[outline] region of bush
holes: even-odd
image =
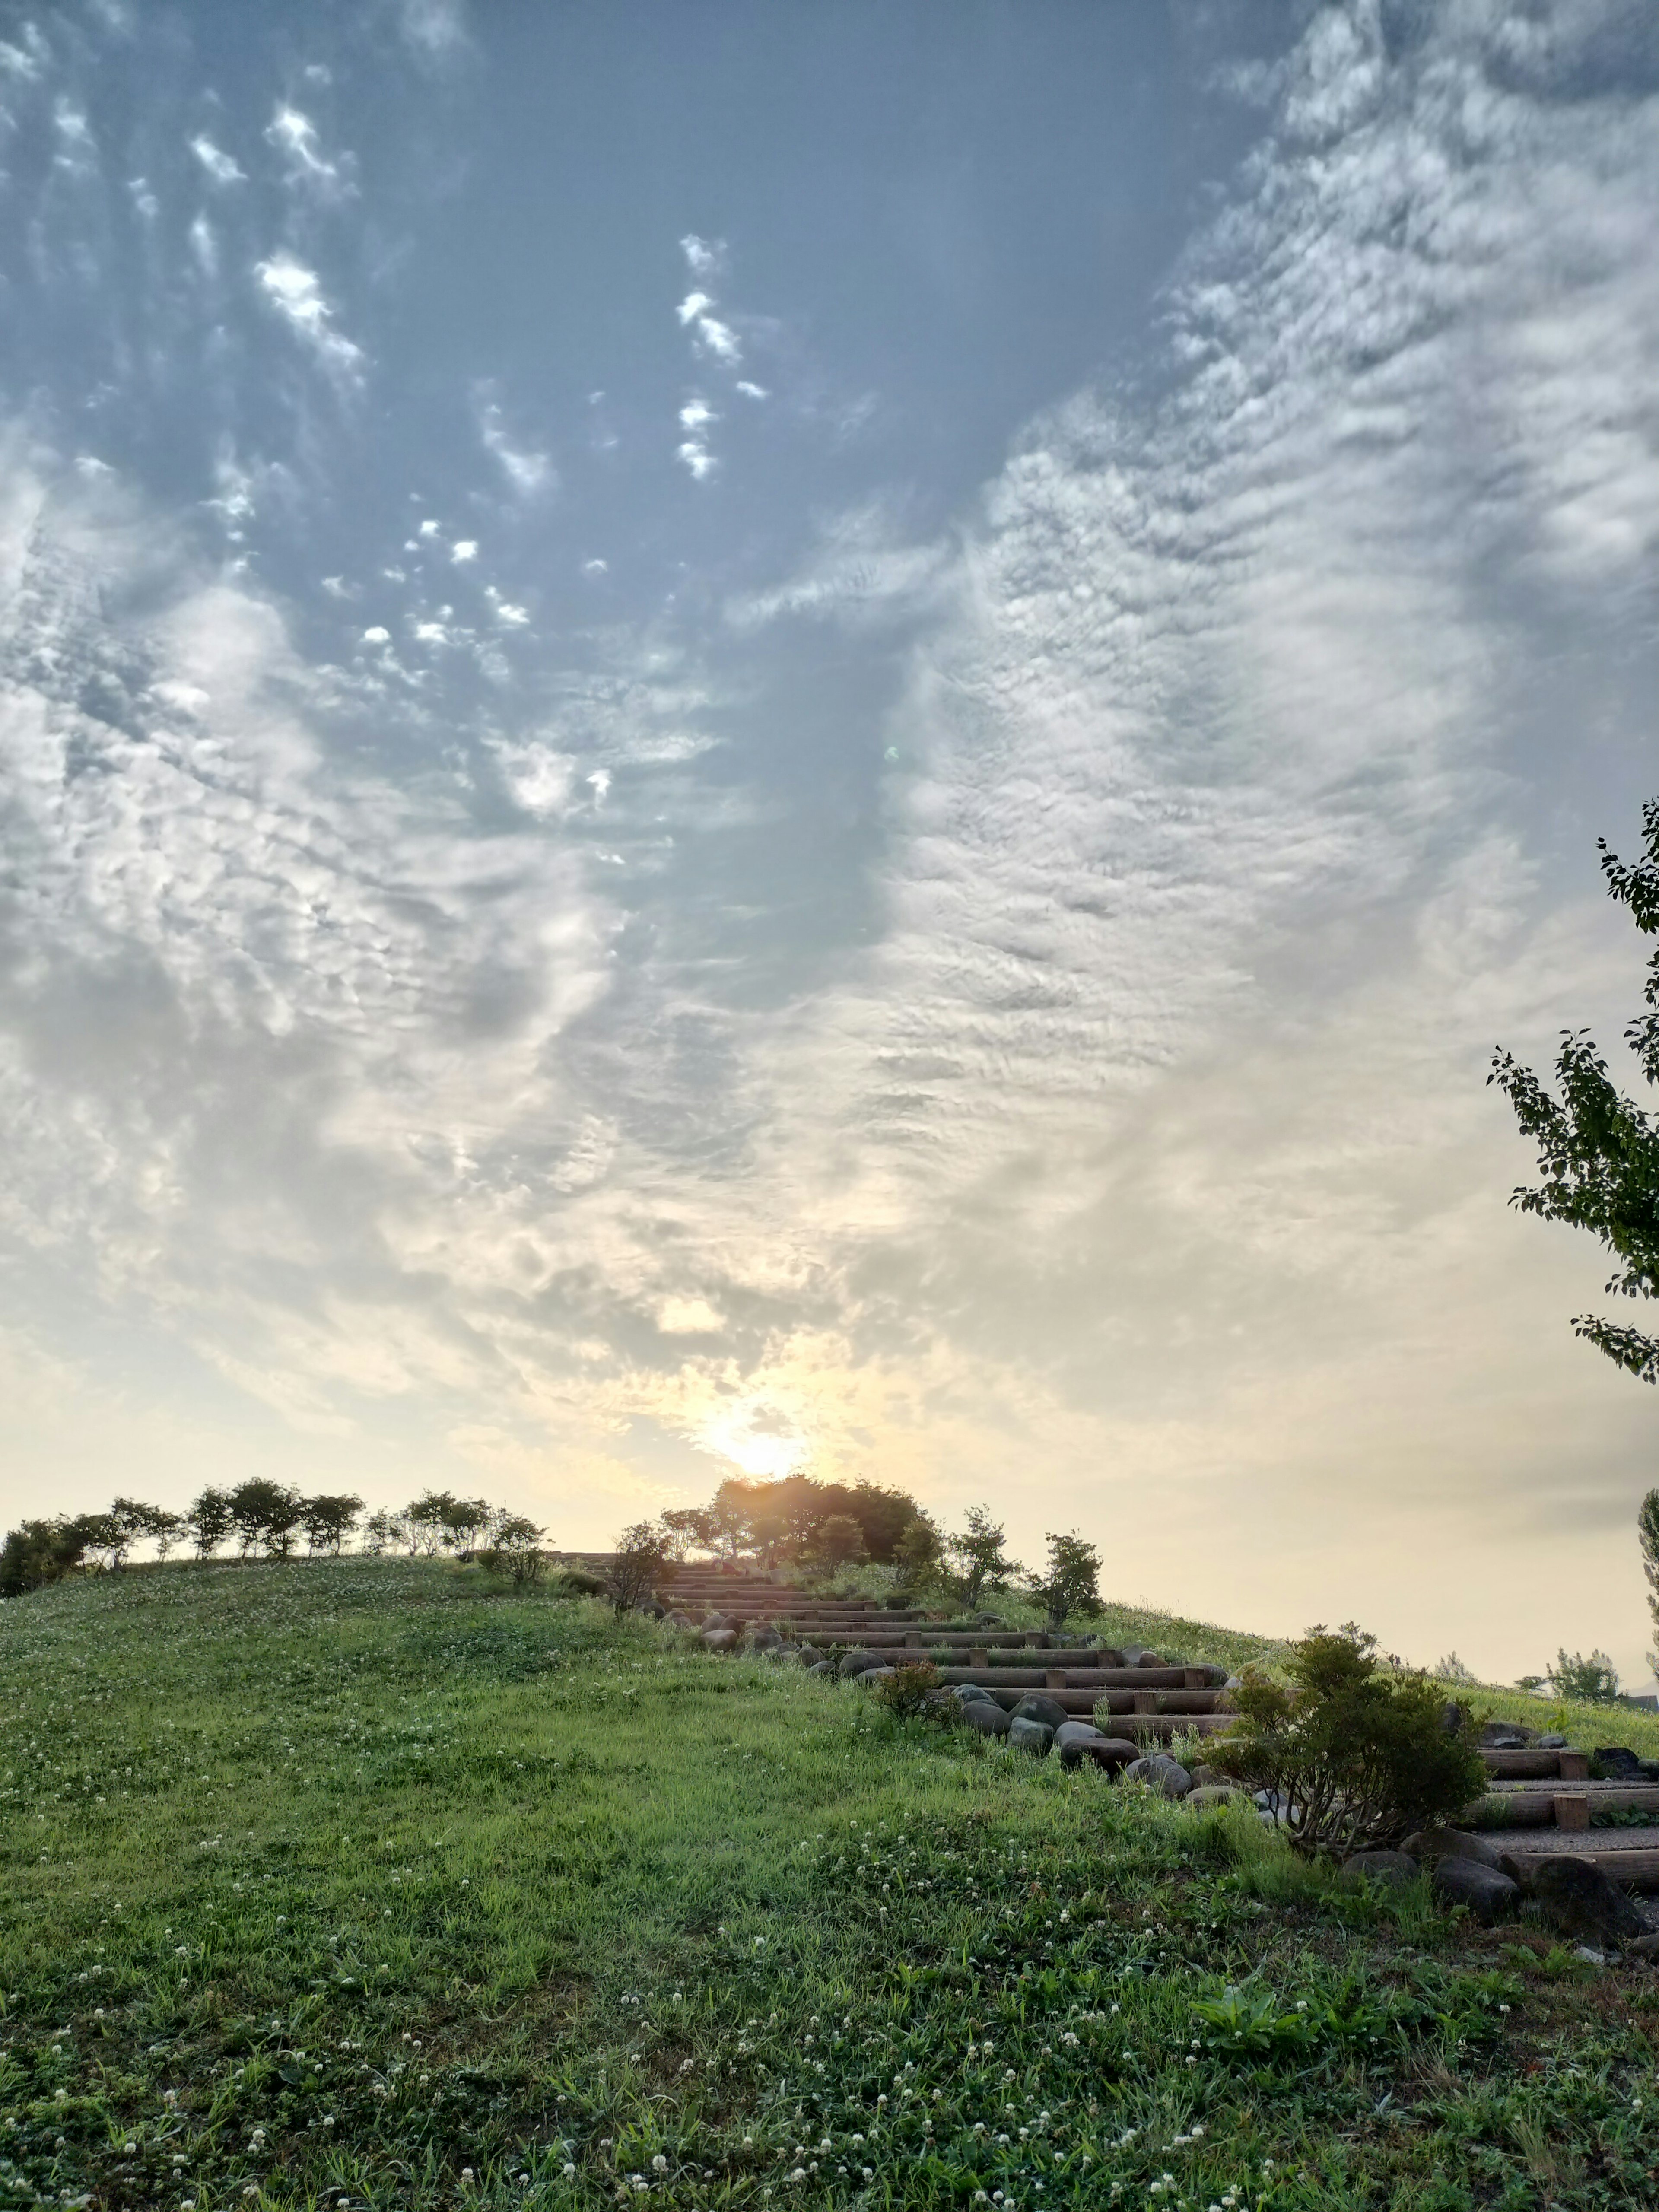
[[[27,1520],[8,1534],[0,1550],[0,1596],[16,1596],[62,1579],[82,1566],[88,1544],[87,1516],[79,1519]]]
[[[1597,1648],[1587,1656],[1559,1650],[1556,1665],[1547,1677],[1558,1698],[1585,1703],[1612,1705],[1619,1701],[1620,1675],[1609,1656]]]
[[[514,1583],[526,1584],[540,1581],[546,1564],[540,1546],[544,1530],[525,1516],[501,1513],[489,1515],[486,1546],[481,1556],[488,1571],[507,1574]]]
[[[1443,1689],[1423,1674],[1392,1675],[1381,1671],[1374,1638],[1349,1623],[1335,1632],[1316,1627],[1290,1650],[1287,1687],[1250,1668],[1233,1696],[1241,1718],[1231,1733],[1206,1743],[1207,1763],[1251,1789],[1277,1791],[1284,1803],[1291,1843],[1304,1856],[1393,1845],[1411,1830],[1454,1820],[1484,1793],[1486,1777],[1468,1722],[1449,1706]]]
[[[939,1695],[940,1685],[938,1669],[928,1661],[900,1662],[890,1676],[875,1684],[875,1693],[879,1702],[897,1717],[908,1719],[922,1717]]]

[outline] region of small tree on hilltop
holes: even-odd
[[[164,1561],[186,1528],[183,1516],[137,1500],[118,1497],[112,1501],[111,1511],[127,1534],[129,1541],[144,1538],[154,1542],[158,1558]]]
[[[80,1520],[27,1520],[8,1534],[0,1549],[0,1597],[17,1596],[58,1581],[82,1567],[86,1546]]]
[[[908,1594],[924,1589],[939,1577],[944,1543],[937,1526],[926,1514],[918,1514],[907,1526],[895,1544],[896,1589]]]
[[[526,1517],[496,1509],[489,1512],[482,1555],[483,1563],[491,1572],[506,1572],[515,1583],[523,1584],[540,1581],[546,1563],[540,1547],[545,1531]]]
[[[1505,1050],[1495,1054],[1491,1077],[1507,1095],[1523,1133],[1536,1141],[1541,1183],[1514,1191],[1510,1202],[1522,1211],[1589,1230],[1619,1263],[1606,1291],[1632,1298],[1659,1297],[1659,1128],[1651,1115],[1620,1093],[1587,1030],[1564,1031],[1555,1067],[1561,1094],[1558,1100]],[[1644,806],[1643,857],[1628,867],[1597,840],[1610,896],[1626,908],[1643,934],[1659,935],[1659,799]],[[1659,1339],[1603,1317],[1581,1315],[1572,1320],[1572,1328],[1620,1365],[1647,1382],[1659,1382]],[[1628,1024],[1625,1036],[1649,1085],[1659,1085],[1659,951],[1650,958],[1644,995],[1650,1011]]]
[[[1046,1572],[1029,1577],[1026,1587],[1029,1595],[1044,1607],[1050,1632],[1060,1631],[1073,1614],[1090,1616],[1099,1612],[1098,1578],[1102,1562],[1097,1550],[1073,1532],[1066,1534],[1046,1533],[1048,1557]]]
[[[85,1514],[76,1517],[74,1524],[85,1550],[101,1554],[106,1570],[118,1571],[125,1562],[133,1536],[113,1512]]]
[[[605,1590],[618,1617],[646,1603],[659,1582],[672,1572],[672,1534],[656,1523],[642,1521],[624,1529],[604,1573]]]
[[[1564,1700],[1610,1705],[1618,1702],[1620,1678],[1609,1656],[1598,1649],[1586,1656],[1559,1650],[1556,1666],[1551,1669],[1547,1678],[1556,1695]]]
[[[261,1548],[269,1558],[286,1558],[291,1549],[294,1534],[301,1521],[302,1502],[298,1492],[266,1478],[252,1478],[230,1492],[227,1504],[243,1559]]]
[[[351,1494],[320,1495],[303,1501],[300,1518],[307,1536],[308,1551],[313,1556],[319,1553],[337,1557],[364,1506],[361,1498]]]
[[[957,1572],[960,1598],[966,1609],[977,1610],[987,1589],[1005,1586],[1022,1571],[1018,1562],[1005,1554],[1006,1528],[994,1521],[988,1506],[969,1507],[963,1529],[945,1538],[943,1548]]]
[[[404,1517],[410,1530],[410,1550],[428,1557],[434,1557],[440,1549],[453,1547],[455,1539],[452,1518],[459,1504],[451,1492],[428,1491],[406,1507]]]
[[[832,1515],[819,1522],[812,1529],[800,1553],[802,1563],[817,1574],[832,1575],[844,1565],[864,1563],[870,1556],[864,1530],[858,1521],[849,1515]]]
[[[1251,1667],[1233,1694],[1240,1718],[1227,1735],[1206,1739],[1206,1760],[1252,1790],[1277,1792],[1293,1847],[1308,1856],[1394,1845],[1412,1830],[1454,1820],[1485,1792],[1485,1770],[1468,1719],[1448,1704],[1443,1688],[1423,1674],[1392,1675],[1382,1670],[1375,1638],[1350,1622],[1334,1632],[1317,1626],[1290,1650],[1287,1686]]]
[[[368,1516],[364,1524],[361,1547],[365,1557],[381,1558],[391,1548],[410,1548],[410,1529],[404,1516],[384,1509],[380,1509]]]
[[[194,1544],[198,1560],[210,1557],[231,1534],[234,1523],[229,1493],[210,1486],[200,1493],[188,1510],[185,1525]]]

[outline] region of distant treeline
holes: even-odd
[[[0,1595],[16,1595],[93,1567],[118,1571],[138,1544],[148,1542],[160,1560],[186,1547],[204,1560],[233,1542],[242,1559],[294,1557],[303,1537],[307,1556],[339,1556],[355,1536],[359,1553],[370,1557],[402,1550],[412,1556],[473,1553],[526,1580],[539,1571],[543,1530],[526,1518],[483,1500],[458,1498],[447,1492],[428,1492],[402,1510],[379,1510],[364,1518],[364,1501],[355,1494],[304,1494],[266,1478],[253,1478],[228,1491],[209,1486],[182,1514],[128,1498],[117,1498],[106,1512],[24,1522],[0,1544]]]

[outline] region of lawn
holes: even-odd
[[[1420,1885],[1385,1899],[1299,1868],[1248,1817],[1191,1814],[1107,1780],[885,1722],[860,1695],[755,1662],[714,1659],[585,1601],[511,1589],[444,1564],[354,1561],[155,1568],[82,1581],[0,1607],[0,2206],[607,2206],[639,2197],[668,2207],[856,2206],[1260,2208],[1653,2205],[1659,2198],[1658,1986],[1650,1970],[1595,1966],[1540,1927],[1483,1932],[1437,1911]],[[1646,1750],[1653,1724],[1618,1715],[1610,1735]],[[1240,1656],[1185,1624],[1187,1657]]]

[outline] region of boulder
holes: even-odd
[[[1062,1742],[1065,1731],[1057,1731],[1055,1742],[1063,1766],[1072,1768],[1087,1762],[1114,1774],[1121,1772],[1139,1756],[1139,1747],[1121,1738],[1115,1738],[1096,1732]]]
[[[1065,1707],[1051,1698],[1037,1693],[1023,1696],[1012,1709],[1013,1718],[1037,1721],[1053,1731],[1064,1725],[1071,1717]]]
[[[702,1634],[701,1640],[706,1648],[714,1651],[729,1651],[735,1648],[738,1641],[738,1632],[729,1628],[704,1629]]]
[[[1644,1780],[1644,1763],[1632,1748],[1621,1747],[1595,1747],[1593,1756],[1602,1770],[1603,1778],[1633,1781]]]
[[[1480,1747],[1492,1748],[1526,1747],[1537,1741],[1537,1732],[1522,1724],[1506,1721],[1489,1720],[1484,1725],[1477,1740]]]
[[[1164,1667],[1167,1662],[1158,1652],[1144,1649],[1137,1660],[1133,1662],[1138,1668],[1154,1668]]]
[[[797,1656],[801,1665],[811,1668],[824,1660],[824,1653],[809,1643],[800,1646]]]
[[[704,1631],[724,1629],[733,1626],[732,1623],[726,1615],[717,1609],[712,1609],[706,1613],[702,1626]]]
[[[1342,1862],[1341,1871],[1346,1876],[1366,1879],[1390,1887],[1399,1887],[1414,1879],[1419,1871],[1418,1861],[1407,1851],[1391,1850],[1367,1850],[1352,1853]]]
[[[688,1615],[682,1611],[677,1609],[669,1613],[666,1618],[668,1625],[682,1629],[689,1629],[694,1625]]]
[[[1122,1770],[1126,1779],[1142,1782],[1173,1801],[1184,1800],[1190,1793],[1192,1784],[1189,1772],[1169,1754],[1157,1753],[1138,1758]]]
[[[881,1663],[878,1655],[867,1650],[854,1649],[843,1654],[839,1662],[839,1672],[843,1679],[850,1679]]]
[[[1648,1933],[1648,1923],[1629,1897],[1599,1868],[1587,1859],[1568,1855],[1541,1856],[1533,1867],[1528,1893],[1563,1926],[1579,1935],[1615,1941],[1639,1937]]]
[[[1567,1737],[1559,1733],[1543,1733],[1536,1738],[1536,1747],[1542,1749],[1561,1749],[1570,1747]]]
[[[1207,1810],[1229,1802],[1243,1794],[1234,1786],[1224,1783],[1209,1783],[1190,1788],[1184,1802],[1192,1809]]]
[[[976,1733],[988,1736],[1006,1736],[1012,1728],[1011,1717],[1002,1706],[993,1700],[963,1700],[962,1710],[965,1723]]]
[[[980,1700],[997,1701],[988,1689],[979,1684],[959,1684],[951,1686],[947,1693],[964,1703]]]
[[[1488,1926],[1514,1912],[1523,1893],[1514,1881],[1497,1868],[1469,1857],[1446,1856],[1434,1861],[1430,1877],[1437,1895],[1447,1905],[1465,1906],[1477,1920]]]
[[[1119,1654],[1121,1664],[1127,1668],[1139,1666],[1143,1656],[1143,1647],[1131,1644],[1120,1647]]]
[[[836,1672],[835,1662],[827,1659],[820,1659],[812,1662],[806,1670],[812,1675],[834,1679]]]
[[[1189,1770],[1194,1788],[1224,1784],[1229,1779],[1223,1772],[1200,1761]]]
[[[893,1680],[896,1670],[891,1665],[878,1663],[866,1668],[853,1678],[856,1686],[867,1689],[873,1688],[879,1681]]]
[[[1501,1870],[1503,1855],[1498,1846],[1484,1836],[1443,1826],[1415,1832],[1405,1838],[1400,1849],[1420,1861],[1461,1858],[1480,1863],[1495,1870]]]
[[[1018,1748],[1037,1757],[1047,1757],[1054,1740],[1054,1728],[1037,1719],[1017,1715],[1011,1719],[1007,1732],[1007,1741],[1011,1748]]]

